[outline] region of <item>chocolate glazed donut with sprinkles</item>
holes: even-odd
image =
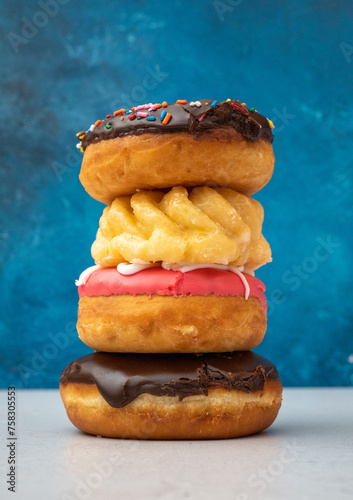
[[[137,190],[145,189],[168,188],[178,185],[189,187],[204,185],[229,187],[245,194],[253,194],[262,188],[271,178],[274,166],[272,122],[253,108],[247,108],[246,103],[236,100],[219,101],[210,99],[202,99],[188,102],[181,98],[171,105],[166,102],[142,104],[128,109],[122,108],[107,115],[105,119],[98,120],[85,131],[80,131],[77,135],[80,142],[76,145],[84,154],[80,179],[86,190],[92,197],[109,205],[117,196],[133,194]]]

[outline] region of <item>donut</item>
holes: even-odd
[[[185,267],[178,270],[166,270],[160,266],[126,265],[123,272],[132,274],[122,274],[115,268],[93,268],[78,281],[79,304],[77,328],[80,339],[92,349],[107,352],[162,353],[189,353],[220,352],[234,350],[245,351],[256,347],[262,340],[265,334],[267,325],[265,287],[263,283],[253,276],[240,273],[237,269],[229,270],[222,270],[215,268]]]
[[[140,105],[127,110],[122,108],[103,120],[98,120],[86,131],[80,131],[77,135],[80,141],[77,145],[84,153],[80,176],[81,182],[88,194],[99,201],[109,205],[116,198],[123,195],[130,195],[139,190],[161,189],[181,185],[188,187],[204,185],[228,187],[248,195],[254,194],[267,184],[272,175],[274,164],[272,122],[255,110],[236,100],[218,101],[203,99],[199,101],[190,102],[180,100],[173,104],[162,103]]]
[[[262,234],[262,227],[264,212],[260,202],[228,188],[213,189],[205,186],[194,188],[189,193],[185,187],[178,186],[164,193],[160,191],[142,191],[130,196],[116,198],[113,203],[104,209],[95,241],[92,246],[92,256],[97,264],[107,267],[112,267],[126,261],[163,262],[171,264],[184,262],[218,264],[236,266],[252,271],[271,260],[271,248]]]
[[[251,351],[216,354],[126,354],[93,353],[72,362],[63,371],[60,381],[60,393],[70,420],[80,430],[90,434],[108,437],[142,439],[193,439],[234,438],[263,431],[273,423],[281,406],[282,386],[275,366],[266,359]]]

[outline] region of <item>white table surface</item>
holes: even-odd
[[[0,498],[47,500],[99,499],[136,500],[250,500],[254,499],[289,500],[353,499],[353,388],[323,389],[285,389],[283,405],[276,421],[270,429],[257,435],[238,439],[211,441],[143,441],[107,439],[86,435],[74,428],[67,418],[58,390],[17,390],[17,464],[16,493],[8,492],[6,483],[7,463],[7,391],[0,391],[1,459]]]

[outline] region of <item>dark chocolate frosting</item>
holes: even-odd
[[[262,391],[266,380],[279,380],[278,374],[275,366],[266,359],[250,351],[238,352],[201,354],[144,354],[122,353],[106,353],[96,352],[75,360],[64,369],[60,380],[61,384],[70,383],[96,385],[100,393],[109,405],[115,408],[119,408],[127,405],[140,395],[146,393],[158,396],[178,396],[180,400],[188,396],[200,394],[207,395],[208,389],[223,388],[248,392]]]
[[[253,108],[248,109],[237,100],[229,100],[221,102],[205,99],[189,103],[183,101],[171,104],[164,103],[165,108],[160,104],[150,104],[128,110],[123,109],[115,112],[116,116],[108,116],[103,121],[99,120],[86,131],[82,131],[77,134],[80,140],[80,147],[83,152],[89,145],[100,141],[133,134],[152,133],[188,132],[193,134],[195,138],[201,133],[213,132],[219,127],[229,127],[239,133],[246,139],[252,142],[262,139],[270,143],[273,143],[272,123]]]

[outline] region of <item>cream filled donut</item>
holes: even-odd
[[[249,270],[254,270],[271,261],[271,248],[261,232],[264,218],[264,211],[262,205],[252,198],[227,188],[214,189],[204,186],[188,190],[182,186],[176,186],[167,192],[155,191],[141,191],[130,197],[117,197],[112,204],[104,209],[100,221],[95,241],[92,246],[91,253],[96,263],[105,267],[112,267],[124,262],[144,261],[153,262],[165,262],[178,264],[182,262],[230,265],[238,267],[243,266]]]
[[[267,327],[265,288],[262,282],[253,276],[241,272],[237,269],[225,266],[216,266],[207,268],[185,266],[178,269],[165,269],[160,266],[143,266],[126,265],[130,270],[123,269],[94,267],[78,281],[79,305],[77,328],[81,340],[91,348],[106,352],[165,353],[183,352],[188,353],[217,352],[252,349],[262,341]]]
[[[140,105],[129,109],[120,109],[102,120],[98,120],[86,131],[82,131],[77,134],[80,141],[78,146],[84,154],[80,176],[83,186],[92,197],[109,205],[117,196],[130,195],[141,189],[148,190],[173,187],[179,185],[190,187],[204,185],[229,187],[242,193],[250,195],[260,190],[271,178],[274,165],[272,122],[256,111],[237,100],[217,101],[210,99],[188,102],[180,99],[174,104],[161,103]]]
[[[274,422],[281,404],[282,388],[275,366],[263,357],[247,351],[216,354],[122,354],[94,353],[74,361],[65,368],[60,379],[60,391],[69,419],[78,429],[91,434],[109,437],[144,439],[191,439],[232,438],[255,433],[264,430]]]

